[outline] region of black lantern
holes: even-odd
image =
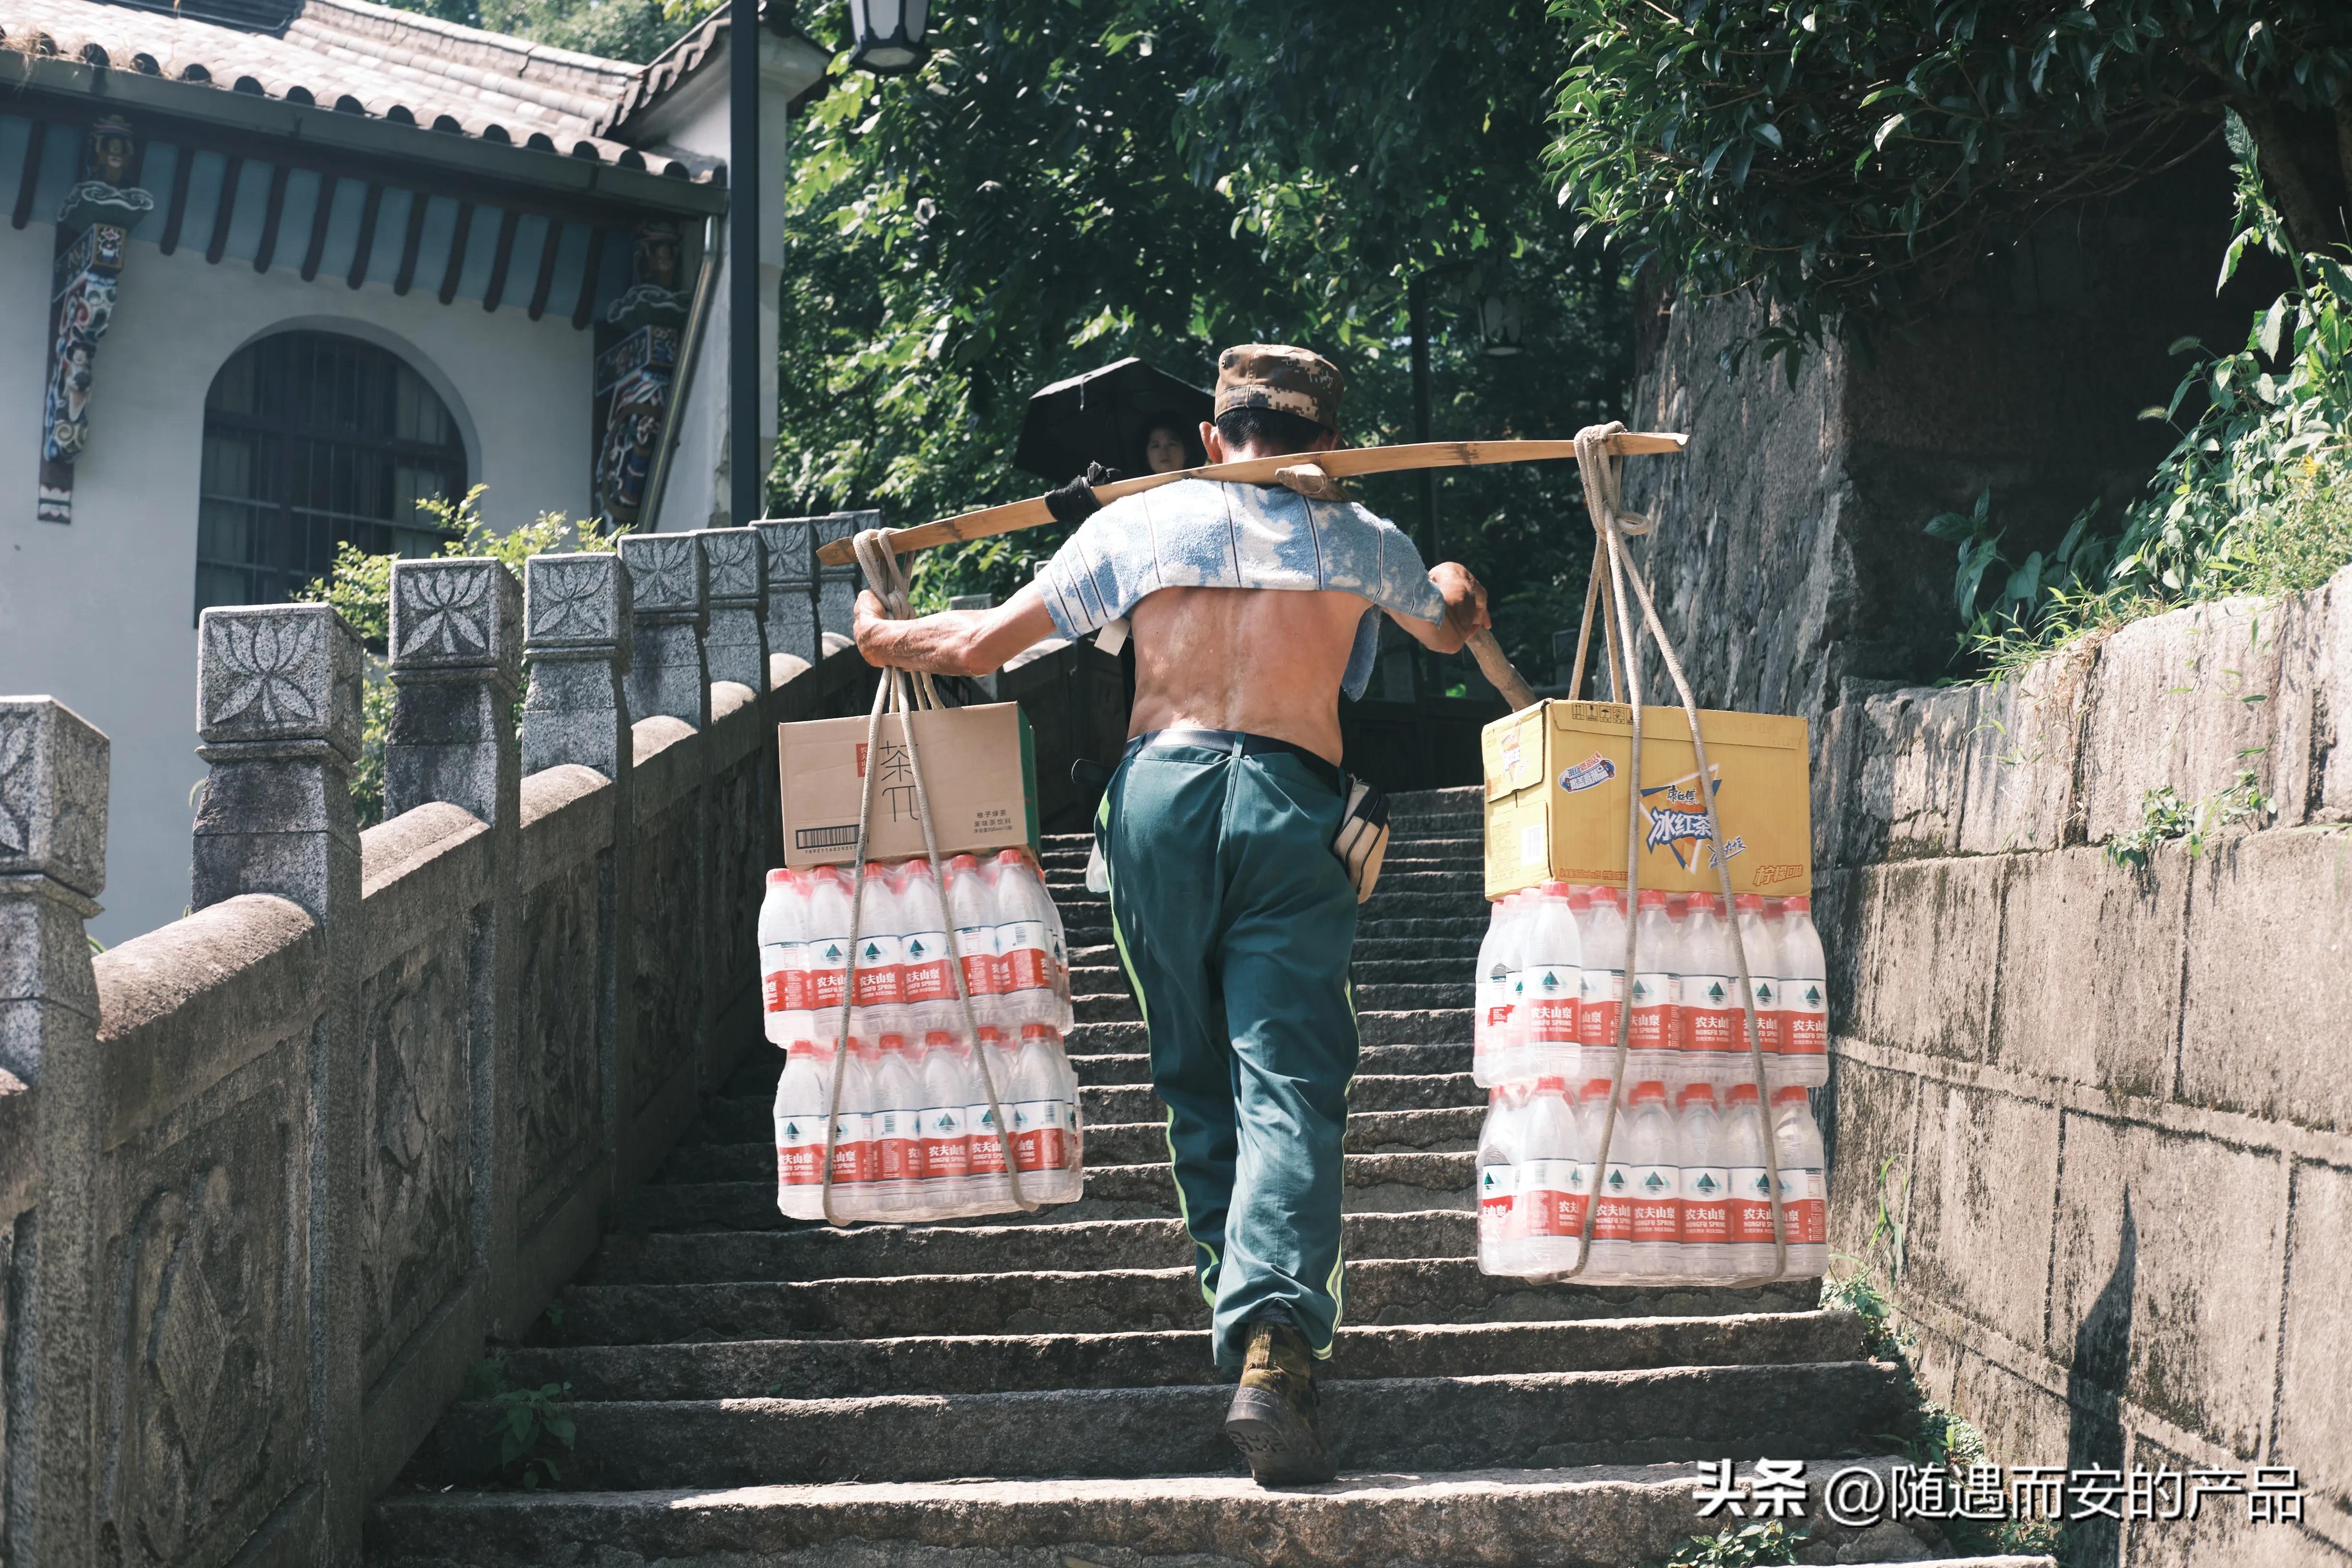
[[[1520,353],[1522,324],[1520,299],[1515,294],[1501,292],[1480,293],[1476,298],[1476,311],[1483,353],[1489,357],[1510,357]]]
[[[851,65],[878,75],[906,74],[919,68],[929,52],[923,40],[927,26],[929,0],[848,0],[855,41]]]

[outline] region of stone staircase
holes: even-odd
[[[1069,930],[1078,1024],[1068,1042],[1080,1080],[1087,1170],[1084,1199],[1035,1216],[837,1232],[785,1222],[775,1211],[769,1107],[779,1058],[762,1051],[715,1101],[547,1318],[540,1343],[507,1356],[511,1384],[564,1384],[574,1446],[553,1449],[564,1490],[501,1489],[488,1406],[457,1405],[369,1520],[369,1561],[384,1568],[565,1564],[1631,1564],[1661,1556],[1692,1530],[1693,1460],[1864,1455],[1901,1414],[1896,1374],[1867,1359],[1857,1319],[1818,1310],[1811,1284],[1747,1292],[1525,1287],[1476,1270],[1471,1163],[1485,1097],[1469,1076],[1469,978],[1484,922],[1475,791],[1399,797],[1388,868],[1359,929],[1355,982],[1364,1046],[1347,1136],[1346,1310],[1324,1405],[1343,1479],[1297,1492],[1259,1491],[1220,1434],[1223,1406],[1173,1197],[1140,1021],[1118,971],[1104,902],[1083,890],[1085,837],[1049,838],[1045,864]]]

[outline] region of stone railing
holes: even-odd
[[[2284,601],[2229,600],[2139,622],[1993,687],[1845,689],[1816,734],[1816,887],[1831,965],[1833,1037],[1832,1244],[1888,1273],[1931,1394],[1979,1423],[1994,1455],[2011,1463],[2174,1472],[2293,1466],[2309,1494],[2300,1524],[2249,1524],[2244,1499],[2207,1496],[2199,1525],[2109,1523],[2081,1561],[2315,1563],[2352,1556],[2352,1474],[2342,1388],[2352,1325],[2342,1300],[2352,1228],[2352,1089],[2339,1023],[2352,1009],[2352,570],[2320,590]],[[2150,802],[2206,805],[2203,841],[2142,833]]]
[[[489,1341],[519,1337],[593,1249],[609,1215],[759,1039],[755,933],[762,869],[779,858],[774,723],[865,709],[874,676],[844,640],[854,583],[814,571],[814,544],[856,527],[855,516],[625,539],[618,553],[534,557],[520,581],[489,560],[404,561],[393,573],[385,823],[357,831],[347,784],[360,745],[362,648],[338,615],[318,604],[206,610],[198,638],[201,752],[210,768],[194,833],[190,916],[93,957],[83,931],[103,885],[108,741],[49,699],[0,699],[0,1564],[352,1563],[362,1505],[395,1475]],[[1047,650],[1004,680],[1039,715],[1041,774],[1066,780],[1072,746],[1116,754],[1107,717],[1072,723],[1110,662],[1089,647]]]

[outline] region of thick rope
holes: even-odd
[[[1597,604],[1604,602],[1614,697],[1630,703],[1631,723],[1627,838],[1627,921],[1615,1059],[1594,1168],[1593,1190],[1585,1207],[1579,1258],[1574,1268],[1545,1277],[1553,1282],[1572,1279],[1588,1268],[1630,1046],[1632,988],[1636,971],[1643,716],[1640,678],[1641,630],[1654,637],[1681,699],[1693,743],[1711,844],[1727,914],[1733,900],[1727,861],[1723,857],[1713,782],[1695,698],[1643,579],[1631,558],[1625,540],[1653,531],[1656,519],[1619,512],[1622,460],[1611,456],[1604,442],[1624,426],[1614,422],[1580,430],[1576,438],[1586,503],[1598,538],[1570,695],[1581,687],[1591,617]],[[1786,1271],[1788,1239],[1770,1097],[1748,958],[1735,917],[1730,929],[1755,1078],[1775,1240],[1775,1263],[1770,1274],[1733,1280],[1727,1288],[1746,1288],[1777,1281]],[[1643,625],[1637,628],[1625,598],[1629,581],[1643,612]],[[1625,663],[1621,675],[1617,663],[1621,642]]]
[[[929,861],[944,907],[947,887],[911,720],[916,704],[927,710],[940,707],[930,675],[893,667],[884,669],[869,717],[866,756],[878,759],[881,721],[886,710],[898,713],[915,787]],[[827,1225],[842,1226],[833,1208],[834,1172],[840,1096],[845,1082],[858,938],[861,934],[868,833],[871,820],[874,778],[880,769],[869,763],[862,787],[853,886],[853,910],[839,1034],[830,1095],[821,1202]],[[1041,1205],[1024,1194],[1014,1146],[971,1005],[959,934],[951,918],[946,921],[951,967],[967,1041],[982,1081],[1003,1156],[1013,1204],[1023,1213],[1034,1213]],[[889,619],[908,618],[908,582],[897,556],[888,549],[887,530],[867,530],[854,540],[856,558]]]

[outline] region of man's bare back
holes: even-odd
[[[1129,735],[1181,726],[1242,731],[1292,742],[1338,764],[1343,756],[1337,700],[1366,600],[1346,591],[1162,587],[1143,599],[1130,615],[1138,672]],[[1055,631],[1039,588],[1033,582],[992,611],[944,612],[912,621],[888,621],[871,592],[861,594],[856,609],[856,641],[868,662],[947,674],[984,675]],[[1489,626],[1483,589],[1465,568],[1445,562],[1429,573],[1448,605],[1445,623],[1391,616],[1421,643],[1441,653],[1457,652],[1472,631]],[[1226,445],[1213,424],[1202,425],[1202,437],[1211,463],[1286,454]]]

